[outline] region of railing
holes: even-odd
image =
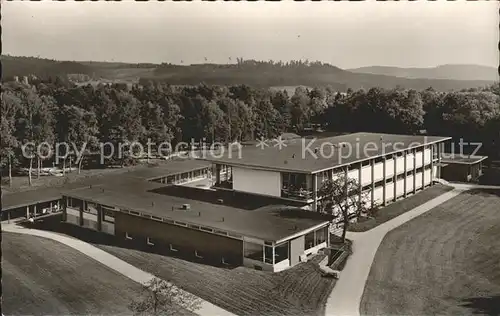
[[[308,190],[300,189],[299,190],[295,189],[282,189],[281,192],[281,196],[285,198],[290,198],[303,200],[307,200],[312,198],[312,196],[313,192]]]

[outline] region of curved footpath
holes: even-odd
[[[384,237],[388,232],[414,218],[421,215],[465,191],[473,189],[500,189],[500,186],[494,186],[450,183],[449,185],[454,187],[454,189],[421,205],[366,232],[347,232],[347,238],[353,241],[352,247],[353,253],[349,258],[340,276],[327,301],[325,311],[325,315],[330,316],[360,316],[359,309],[364,289],[376,252]]]
[[[11,224],[2,224],[2,231],[15,233],[26,234],[46,238],[57,241],[77,250],[132,280],[139,283],[144,284],[155,277],[155,276],[137,268],[114,256],[94,246],[83,241],[47,231],[25,228]],[[199,309],[193,312],[199,315],[214,316],[233,316],[235,315],[213,304],[198,298],[200,301]],[[189,295],[193,296],[190,292]]]
[[[465,189],[455,189],[431,200],[376,227],[366,232],[358,233],[347,232],[347,238],[353,241],[352,247],[353,253],[348,259],[339,279],[332,291],[327,301],[325,312],[326,315],[351,316],[360,316],[359,308],[364,289],[376,252],[384,237],[391,230],[447,201],[461,193]]]

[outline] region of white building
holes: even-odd
[[[440,175],[441,145],[451,137],[414,136],[366,133],[357,133],[319,139],[296,139],[279,144],[277,140],[260,147],[244,147],[239,151],[226,152],[222,157],[211,157],[207,155],[207,160],[212,162],[216,178],[216,187],[223,189],[281,198],[285,200],[303,203],[308,209],[316,209],[318,202],[318,191],[323,181],[330,179],[341,173],[361,184],[364,196],[370,197],[364,201],[368,208],[382,206],[405,197],[433,184]]]

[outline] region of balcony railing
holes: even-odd
[[[229,180],[225,181],[221,181],[221,182],[217,184],[216,182],[214,185],[214,187],[218,188],[229,189],[233,189],[233,184],[232,180]]]
[[[282,188],[281,193],[282,197],[287,198],[302,200],[307,200],[312,198],[313,194],[313,192],[309,190],[302,189]]]

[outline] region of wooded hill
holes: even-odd
[[[89,81],[109,80],[126,81],[135,83],[140,79],[143,83],[149,81],[155,81],[173,85],[196,85],[202,83],[213,85],[231,85],[244,84],[256,87],[289,86],[319,86],[330,87],[338,91],[345,91],[349,88],[354,89],[379,87],[390,89],[398,86],[402,88],[422,90],[431,87],[438,91],[448,91],[489,86],[493,81],[483,80],[411,79],[379,74],[357,73],[341,69],[326,63],[305,61],[277,62],[272,61],[268,62],[238,59],[235,64],[198,64],[194,65],[154,64],[147,63],[139,64],[109,62],[86,62],[60,61],[30,57],[2,56],[2,68],[4,81],[9,81],[15,76],[33,75],[45,78],[53,76],[62,76],[72,74],[81,74],[89,76]]]

